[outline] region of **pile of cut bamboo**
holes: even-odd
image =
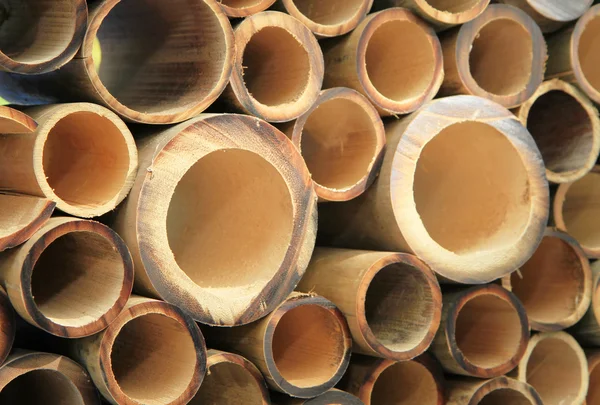
[[[0,404],[114,405],[394,405],[600,405],[600,260],[600,115],[600,6],[585,0],[480,0],[0,0],[0,400]]]

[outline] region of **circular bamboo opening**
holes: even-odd
[[[507,388],[500,388],[502,389],[497,389],[490,392],[483,397],[481,399],[477,404],[480,405],[504,405],[508,404],[513,405],[536,405],[533,401],[521,392],[513,389]]]
[[[161,314],[151,313],[136,317],[127,322],[119,331],[111,348],[110,359],[110,367],[116,381],[121,390],[130,400],[149,405],[162,405],[166,403],[174,403],[186,392],[194,375],[196,367],[196,350],[193,341],[187,328],[176,320]]]
[[[415,361],[407,361],[405,362],[397,362],[386,368],[376,379],[370,395],[370,404],[379,404],[412,405],[416,404],[423,405],[438,405],[438,387],[434,378],[426,367]]]
[[[439,11],[451,13],[456,14],[465,12],[471,10],[480,4],[483,0],[425,0],[429,5]]]
[[[600,92],[600,72],[597,67],[600,66],[600,41],[597,39],[600,38],[600,15],[594,17],[584,26],[579,39],[577,56],[582,74],[595,91]]]
[[[8,404],[46,405],[49,403],[58,404],[81,405],[85,404],[77,388],[69,378],[57,371],[41,369],[34,369],[18,376],[10,381],[0,392],[0,403]]]
[[[399,352],[404,352],[412,350],[422,342],[430,332],[435,310],[431,288],[428,279],[420,270],[405,263],[394,263],[382,268],[372,279],[367,290],[365,300],[365,317],[368,325],[380,344],[392,351]]]
[[[306,304],[293,308],[285,313],[278,322],[273,333],[272,344],[273,361],[279,373],[285,381],[296,387],[307,388],[319,386],[330,382],[335,376],[344,362],[346,356],[344,344],[344,329],[339,320],[332,312],[318,305]]]
[[[283,28],[277,27],[264,27],[252,36],[245,47],[242,60],[243,72],[243,80],[248,91],[255,100],[264,105],[275,106],[298,101],[308,87],[311,68],[308,52],[300,41],[290,32]]]
[[[466,255],[487,250],[497,250],[511,246],[519,240],[528,223],[531,207],[528,174],[519,152],[503,133],[483,122],[467,121],[448,126],[425,145],[418,158],[413,187],[416,208],[430,237],[443,248],[459,255]]]
[[[256,379],[248,370],[239,364],[227,362],[221,362],[210,366],[197,394],[189,404],[193,405],[216,404],[239,405],[264,405],[263,392]]]
[[[585,248],[593,250],[600,250],[600,206],[594,203],[600,196],[600,173],[592,171],[579,180],[569,185],[566,191],[565,198],[562,208],[562,217],[566,231],[580,243]]]
[[[506,96],[518,94],[526,88],[531,78],[533,57],[533,42],[530,34],[524,26],[517,22],[506,18],[500,18],[491,21],[481,27],[472,44],[469,57],[469,63],[471,76],[484,91],[497,95]]]
[[[15,62],[25,64],[38,64],[50,61],[60,56],[71,43],[75,34],[77,17],[75,2],[71,0],[19,0],[17,1],[4,1],[0,6],[0,18],[2,25],[0,32],[0,51]]]
[[[315,23],[323,25],[340,25],[345,23],[354,18],[365,2],[364,0],[332,0],[328,1],[318,0],[292,0],[299,12]]]
[[[365,60],[368,79],[375,90],[388,99],[398,102],[414,99],[423,95],[430,87],[434,80],[435,66],[435,50],[427,32],[414,22],[402,20],[392,20],[382,24],[375,29],[368,41],[365,56]],[[397,42],[398,38],[405,38],[410,39],[398,46]]]
[[[523,338],[521,320],[516,309],[511,303],[496,295],[490,294],[479,294],[469,298],[465,304],[460,308],[455,321],[455,337],[456,345],[467,361],[474,366],[486,369],[496,368],[511,362],[518,352]]]
[[[589,380],[589,386],[586,401],[588,405],[596,404],[600,403],[600,367],[598,367],[598,362],[592,364],[590,361]]]
[[[214,100],[225,86],[223,76],[231,62],[226,28],[213,8],[204,1],[172,0],[127,0],[116,3],[101,22],[96,33],[102,52],[102,59],[97,73],[100,81],[109,93],[125,107],[149,115],[159,115],[185,113],[201,105]]]
[[[243,295],[255,295],[276,274],[283,262],[292,238],[294,215],[290,190],[278,170],[270,163],[256,153],[240,149],[224,149],[209,153],[196,162],[179,181],[170,201],[167,217],[167,232],[169,244],[179,267],[198,285],[205,288],[240,288]],[[264,253],[268,245],[268,254]]]
[[[107,205],[121,194],[130,170],[130,156],[126,135],[108,118],[93,112],[82,111],[70,113],[58,120],[48,132],[43,145],[42,165],[47,184],[55,196],[66,204],[77,209],[94,210]]]
[[[33,267],[31,278],[31,291],[37,309],[52,322],[63,326],[78,327],[90,324],[101,318],[114,307],[120,296],[124,281],[125,273],[123,259],[110,241],[96,233],[84,231],[75,231],[60,236],[51,242],[42,252]]]

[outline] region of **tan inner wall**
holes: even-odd
[[[503,389],[497,389],[489,393],[480,400],[478,404],[481,405],[508,405],[506,404],[515,405],[535,405],[522,393],[518,391],[511,389],[505,388]]]
[[[437,386],[434,379],[429,371],[422,365],[413,361],[405,361],[396,363],[385,369],[376,380],[371,393],[370,402],[373,405],[438,405],[438,395]]]
[[[228,405],[263,405],[263,399],[261,389],[256,380],[246,368],[234,363],[222,362],[213,365],[209,368],[200,388],[200,389],[189,405],[227,404]]]
[[[426,0],[427,3],[436,9],[440,11],[454,13],[459,13],[468,11],[472,9],[480,3],[482,3],[482,0]]]
[[[364,0],[293,0],[293,2],[301,13],[311,20],[319,24],[326,25],[336,25],[345,23],[357,14],[357,12],[365,2]]]
[[[567,191],[563,207],[563,217],[566,228],[569,234],[575,238],[581,245],[590,248],[600,248],[600,204],[595,203],[600,200],[600,173],[596,173],[590,172],[581,179],[573,183]]]
[[[600,91],[600,71],[598,68],[600,65],[600,18],[596,17],[585,26],[579,41],[579,49],[578,56],[582,72],[584,76],[589,83],[596,91]]]
[[[31,370],[15,378],[6,385],[0,392],[0,403],[8,405],[50,405],[85,405],[81,396],[72,382],[65,375],[53,370]]]

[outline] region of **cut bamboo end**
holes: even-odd
[[[219,4],[227,16],[231,18],[243,18],[263,11],[269,8],[277,0],[218,0]]]
[[[172,0],[168,2],[157,2],[146,0],[109,0],[98,3],[92,8],[89,27],[80,53],[84,60],[86,75],[93,92],[94,99],[110,108],[128,121],[153,124],[166,124],[180,122],[198,115],[217,99],[229,81],[235,49],[234,37],[229,20],[215,0],[205,0],[190,2],[186,0]],[[100,65],[93,57],[94,42],[99,41],[102,58]]]
[[[587,257],[576,240],[563,232],[550,228],[546,232],[539,247],[530,259],[516,271],[502,279],[502,285],[517,296],[525,308],[532,329],[538,331],[551,331],[562,330],[575,324],[582,318],[590,305],[592,293],[592,274]]]
[[[0,252],[19,245],[26,241],[45,224],[50,217],[55,207],[55,203],[47,199],[22,195],[0,194]]]
[[[334,88],[322,92],[314,105],[294,122],[290,123],[285,131],[302,155],[311,174],[317,195],[321,201],[346,201],[354,198],[363,193],[374,181],[381,165],[386,141],[384,126],[377,111],[364,96],[354,90],[346,88]]]
[[[540,397],[536,390],[528,384],[513,379],[502,376],[487,380],[458,378],[448,378],[446,389],[447,399],[446,405],[502,405],[506,404],[523,405],[541,405],[545,404]]]
[[[397,360],[406,360],[411,359],[427,350],[439,326],[441,314],[441,292],[434,274],[418,257],[407,254],[337,249],[317,248],[314,253],[310,264],[298,287],[298,291],[318,293],[337,305],[347,318],[354,342],[354,350],[364,354]]]
[[[207,356],[207,372],[198,392],[188,404],[193,405],[216,404],[241,405],[267,405],[271,403],[266,384],[259,370],[249,361],[243,357],[235,354],[214,350],[209,350]]]
[[[318,98],[322,86],[324,65],[322,52],[317,40],[309,29],[296,19],[284,13],[273,11],[267,11],[247,17],[234,30],[237,52],[234,60],[229,92],[226,96],[234,106],[241,110],[270,122],[285,122],[295,119],[306,112]]]
[[[23,74],[41,74],[58,69],[72,59],[81,45],[86,31],[88,14],[86,0],[22,0],[17,2],[6,2],[0,8],[0,18],[3,28],[0,37],[0,70]]]
[[[380,175],[371,188],[357,199],[336,205],[324,204],[319,209],[319,229],[325,242],[337,246],[379,250],[413,252],[430,266],[433,271],[447,279],[461,283],[479,284],[489,282],[510,273],[527,261],[539,244],[547,223],[549,199],[544,164],[534,141],[528,132],[508,110],[488,100],[471,96],[456,96],[433,101],[409,117],[386,125],[387,145]]]
[[[336,0],[325,2],[321,0],[281,0],[282,5],[284,10],[307,26],[318,38],[334,37],[345,34],[351,31],[364,19],[371,8],[374,0]]]
[[[563,183],[577,181],[592,169],[600,152],[600,121],[597,110],[587,97],[570,84],[557,79],[544,82],[530,99],[526,101],[516,110],[515,114],[527,128],[533,137],[541,153],[546,166],[546,175],[549,181],[556,183]]]
[[[516,107],[531,97],[543,81],[547,56],[547,47],[541,31],[533,19],[520,9],[502,4],[495,4],[489,6],[480,16],[442,37],[442,45],[444,60],[445,79],[440,91],[440,95],[469,94],[487,98],[509,108]]]
[[[595,166],[590,172],[580,179],[572,183],[560,184],[554,196],[552,212],[554,222],[557,228],[569,234],[578,241],[586,255],[590,258],[600,258],[600,207],[593,203],[600,195],[600,166]]]
[[[22,112],[6,106],[0,106],[0,134],[25,133],[32,133],[37,127],[37,123],[30,117]]]
[[[585,354],[574,338],[564,332],[548,332],[534,335],[530,341],[525,354],[519,364],[517,372],[518,379],[531,385],[539,394],[544,404],[557,405],[566,403],[573,404],[582,404],[585,399],[588,388],[588,368]]]
[[[499,2],[520,8],[533,18],[540,27],[544,33],[550,33],[557,30],[569,22],[578,19],[592,6],[593,0],[582,0],[566,1],[558,0],[499,0]]]
[[[594,404],[599,403],[600,399],[600,351],[596,350],[593,350],[587,353],[588,368],[589,374],[589,386],[585,404],[590,405]]]
[[[365,405],[362,401],[355,396],[343,391],[336,389],[332,389],[315,398],[309,399],[292,398],[283,394],[271,393],[271,397],[273,405]]]
[[[592,284],[591,303],[581,320],[568,331],[571,334],[584,346],[600,346],[600,262],[597,261],[591,264],[592,278]]]
[[[436,34],[430,26],[407,10],[402,8],[391,8],[368,16],[350,35],[332,41],[324,46],[326,69],[324,83],[325,87],[351,87],[367,96],[377,108],[382,116],[410,113],[434,97],[440,87],[444,76],[441,46]],[[399,47],[395,45],[398,40],[405,41],[405,46]]]
[[[108,327],[100,333],[74,342],[73,354],[88,370],[94,382],[106,400],[115,405],[142,405],[187,404],[197,392],[205,375],[207,354],[203,336],[194,321],[179,308],[164,302],[132,295],[124,309]]]
[[[307,267],[315,242],[316,226],[316,197],[308,171],[299,153],[285,135],[260,119],[242,115],[224,114],[201,116],[148,137],[140,145],[140,169],[131,194],[119,214],[115,226],[131,249],[136,269],[136,286],[140,290],[183,308],[200,322],[212,325],[238,325],[255,321],[271,311],[293,290]]]
[[[491,378],[505,374],[515,368],[521,359],[526,349],[529,337],[529,327],[526,312],[519,300],[510,292],[497,285],[478,286],[452,293],[444,294],[443,312],[441,324],[432,346],[432,351],[446,372],[483,378]]]
[[[16,322],[14,310],[4,289],[0,287],[0,364],[4,363],[12,348],[15,339],[16,327]]]
[[[94,386],[85,370],[78,364],[67,357],[49,353],[16,351],[0,366],[0,403],[7,404],[20,404],[37,405],[48,404],[49,402],[73,405],[100,405],[100,401]]]
[[[54,335],[72,338],[86,336],[99,332],[112,322],[122,309],[130,295],[133,283],[133,264],[127,247],[121,238],[109,228],[97,222],[64,217],[50,218],[25,244],[3,254],[0,265],[0,276],[15,309],[26,321]],[[63,269],[56,273],[56,268]]]

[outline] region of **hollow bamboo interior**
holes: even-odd
[[[500,405],[504,404],[525,405],[542,405],[543,403],[538,393],[528,384],[503,376],[487,380],[483,380],[471,378],[458,378],[449,376],[447,383],[447,405]]]
[[[220,0],[219,4],[227,16],[231,18],[241,18],[249,16],[265,10],[271,6],[276,0]]]
[[[365,405],[362,401],[353,395],[338,389],[332,389],[312,399],[293,398],[283,394],[271,393],[272,405],[328,405],[332,404],[339,405]]]
[[[600,346],[600,264],[596,261],[590,265],[592,275],[591,300],[589,307],[579,322],[569,329],[568,332],[574,336],[581,345],[588,346]]]
[[[591,350],[586,353],[588,363],[589,377],[589,386],[585,404],[592,404],[597,403],[600,399],[600,367],[598,367],[600,363],[600,356],[598,350]]]

